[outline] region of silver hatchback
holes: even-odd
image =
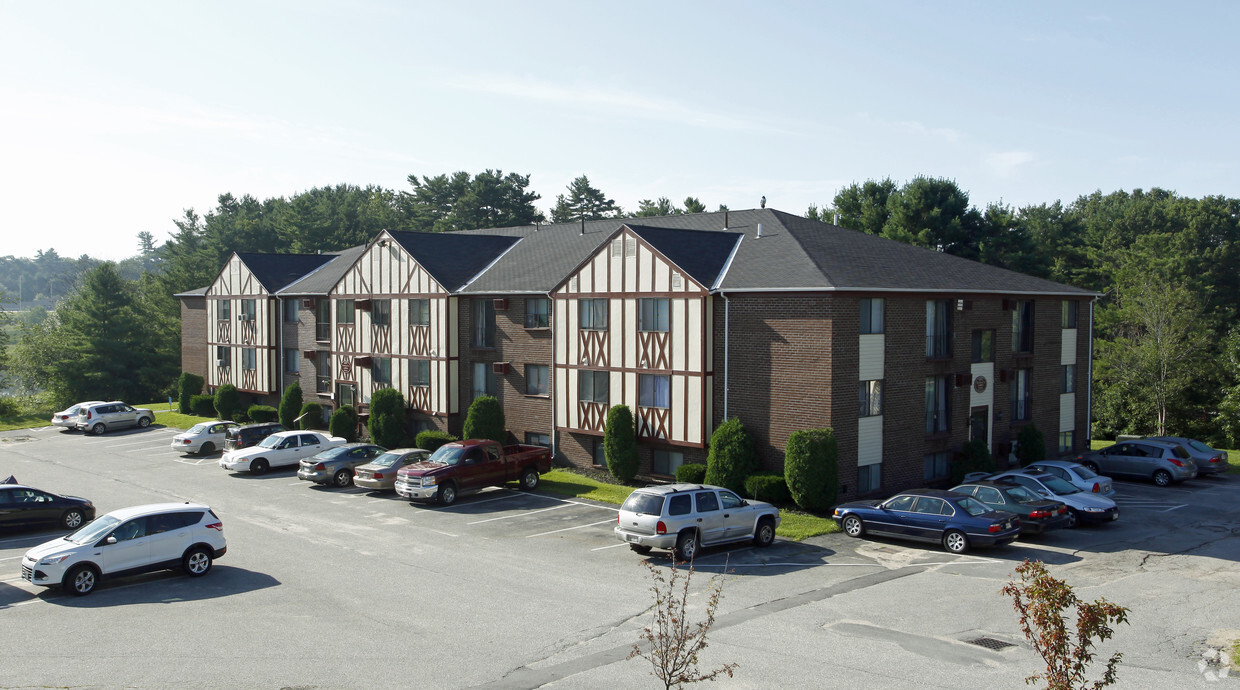
[[[1153,441],[1146,439],[1127,441],[1078,456],[1075,461],[1095,472],[1111,476],[1124,476],[1150,479],[1157,485],[1162,487],[1196,477],[1197,467],[1188,451],[1179,444]]]
[[[726,488],[695,484],[670,484],[637,489],[626,500],[619,511],[615,531],[617,538],[637,553],[646,554],[655,548],[672,550],[681,560],[692,560],[701,546],[751,540],[758,546],[769,546],[775,540],[775,533],[781,519],[778,508],[768,503],[746,500]]]
[[[79,406],[79,414],[76,424],[76,428],[98,435],[114,429],[133,427],[145,428],[154,422],[154,414],[152,410],[143,408],[135,408],[123,402],[113,401],[110,402]]]

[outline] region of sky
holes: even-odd
[[[545,212],[579,175],[631,212],[641,199],[698,197],[708,208],[754,209],[764,195],[769,207],[803,215],[811,204],[828,207],[840,187],[888,176],[899,183],[920,175],[954,179],[976,207],[1068,202],[1088,193],[1159,187],[1187,196],[1240,196],[1236,26],[1240,25],[1240,3],[1218,2],[850,2],[384,2],[380,1],[0,2],[0,255],[33,257],[38,250],[116,260],[137,254],[139,231],[167,241],[186,209],[208,212],[222,193],[269,198],[342,183],[409,190],[408,176],[496,169],[528,175]]]

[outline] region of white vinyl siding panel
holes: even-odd
[[[1076,364],[1077,342],[1077,329],[1061,329],[1062,338],[1060,364]]]
[[[881,334],[863,334],[859,336],[859,380],[879,380],[884,379],[885,335]]]
[[[858,428],[858,440],[857,463],[859,467],[881,463],[883,453],[883,416],[859,417]]]
[[[1075,394],[1070,393],[1059,395],[1059,432],[1075,430]]]
[[[987,383],[986,389],[979,394],[974,386],[970,385],[970,407],[987,406],[993,407],[995,386],[994,367],[994,362],[984,362],[982,363],[972,363],[970,372],[974,382],[979,376],[985,378]]]

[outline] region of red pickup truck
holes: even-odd
[[[522,490],[532,490],[538,486],[541,474],[551,470],[551,454],[547,447],[520,444],[503,446],[495,441],[472,439],[448,443],[436,450],[426,461],[409,465],[399,470],[394,488],[399,495],[412,501],[433,499],[444,505],[453,504],[459,495],[476,492],[490,486],[497,486],[517,479]]]

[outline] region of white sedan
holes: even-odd
[[[187,453],[195,453],[208,454],[224,447],[227,431],[240,425],[236,422],[218,420],[196,424],[187,431],[173,437],[170,445],[173,450],[177,450]]]
[[[76,404],[62,411],[54,413],[51,419],[51,424],[54,426],[75,430],[77,423],[80,410],[93,405],[102,404],[102,401],[89,401]]]
[[[296,466],[302,458],[313,456],[321,451],[341,445],[347,442],[346,438],[329,436],[320,432],[303,430],[278,432],[263,439],[258,445],[226,452],[218,462],[221,467],[234,471],[248,471],[253,474],[262,474],[272,467],[289,466]]]

